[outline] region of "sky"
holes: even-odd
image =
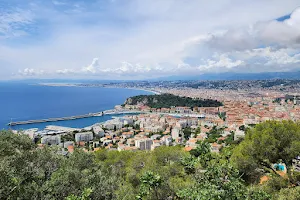
[[[208,73],[237,72],[249,73],[270,72],[300,71],[300,0],[217,0],[213,1],[201,0],[56,0],[0,0],[0,80],[13,79],[39,78],[44,79],[54,78],[114,79],[145,79],[176,75],[194,75]]]

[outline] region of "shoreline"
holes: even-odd
[[[157,91],[153,90],[151,90],[143,88],[137,88],[121,87],[113,87],[113,86],[111,87],[91,85],[92,86],[77,85],[79,84],[83,84],[81,83],[76,84],[68,83],[38,83],[37,85],[53,87],[91,87],[108,88],[125,89],[138,90],[152,93],[158,95],[162,94],[161,93]]]

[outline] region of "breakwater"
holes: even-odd
[[[94,113],[92,113],[81,115],[67,117],[53,118],[43,119],[31,120],[23,121],[11,122],[6,125],[11,126],[15,126],[19,125],[32,124],[48,122],[64,121],[71,120],[86,118],[99,116],[108,115],[128,114],[142,113],[138,111],[122,111],[110,110],[106,110],[106,111]]]
[[[91,113],[89,114],[74,116],[67,117],[55,118],[42,119],[34,120],[29,120],[25,121],[11,122],[7,125],[9,126],[14,126],[19,125],[32,124],[48,122],[63,121],[69,120],[73,120],[78,119],[92,117],[97,115]]]
[[[201,118],[205,118],[205,115],[201,114],[186,114],[174,113],[150,112],[146,112],[134,110],[106,110],[106,111],[81,115],[67,117],[55,118],[42,119],[34,120],[21,121],[15,122],[11,122],[6,125],[11,126],[15,126],[20,125],[33,124],[49,122],[63,121],[79,119],[93,117],[101,116],[106,115],[110,115],[129,114],[139,114],[143,113],[154,114],[168,115],[176,117],[186,117]]]

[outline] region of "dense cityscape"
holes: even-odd
[[[215,81],[211,82],[193,81],[159,82],[137,82],[104,84],[77,84],[68,86],[81,87],[115,87],[134,88],[154,91],[162,95],[153,95],[152,102],[164,102],[158,107],[149,100],[147,96],[142,96],[133,102],[132,98],[127,99],[124,105],[116,105],[114,111],[119,112],[135,112],[140,114],[117,117],[111,120],[85,128],[84,130],[61,127],[51,126],[42,131],[35,129],[25,130],[23,134],[28,134],[33,140],[38,140],[41,147],[45,145],[60,145],[64,154],[73,152],[75,148],[83,148],[87,151],[96,151],[102,148],[121,151],[124,150],[152,150],[163,145],[171,146],[178,145],[182,145],[188,152],[196,147],[198,141],[209,141],[213,152],[217,152],[228,143],[224,141],[235,141],[239,140],[245,136],[245,129],[260,123],[270,120],[287,120],[298,121],[300,116],[300,93],[299,80],[262,80],[258,81]],[[166,94],[171,94],[179,96],[185,101],[184,97],[191,97],[191,99],[208,99],[220,101],[224,104],[210,107],[198,106],[169,106],[164,99],[157,98]],[[59,84],[49,84],[52,86],[62,86]],[[168,100],[173,96],[167,96]],[[70,142],[66,138],[71,138]]]

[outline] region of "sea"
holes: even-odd
[[[75,87],[61,86],[57,87],[34,84],[7,82],[0,82],[0,130],[11,128],[6,125],[12,121],[20,121],[71,116],[99,112],[106,110],[113,109],[115,105],[123,104],[128,97],[139,95],[152,94],[152,92],[132,89],[118,88],[86,87]],[[53,125],[77,128],[82,128],[90,126],[94,124],[106,121],[112,119],[113,115],[104,115],[106,116],[93,117],[73,120],[41,123],[13,126],[12,129],[17,130],[23,130],[33,128],[43,129],[48,125]],[[123,115],[114,115],[118,117]]]

